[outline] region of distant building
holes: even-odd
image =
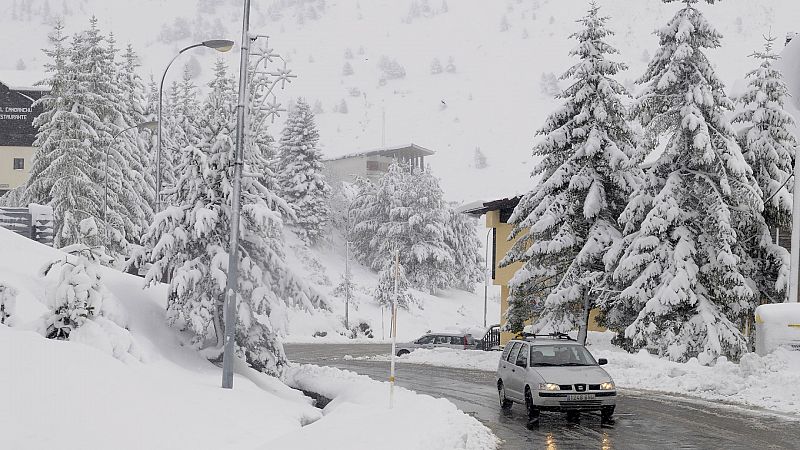
[[[34,153],[33,145],[36,135],[36,130],[33,126],[33,119],[42,112],[41,107],[33,108],[32,104],[48,92],[48,88],[34,85],[39,78],[35,75],[25,71],[0,71],[0,196],[8,191],[26,183]]]
[[[407,145],[364,151],[324,160],[327,175],[330,179],[354,183],[356,177],[364,177],[376,183],[387,171],[390,165],[395,160],[425,170],[425,157],[435,154],[435,152],[412,143]]]

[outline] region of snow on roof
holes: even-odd
[[[788,325],[795,325],[800,326],[800,303],[776,303],[774,304],[766,304],[758,306],[755,311],[756,323],[770,323]]]
[[[23,70],[0,70],[0,83],[12,90],[23,91],[49,91],[48,87],[42,85],[38,86],[35,84],[46,78],[45,73],[37,71]]]
[[[499,199],[487,202],[482,202],[478,205],[472,203],[458,208],[461,213],[475,215],[479,216],[485,214],[490,211],[507,209],[511,209],[515,208],[523,196],[514,196],[516,197],[511,197]]]
[[[325,159],[329,161],[365,156],[393,156],[399,154],[412,157],[431,156],[436,152],[420,146],[413,143],[390,147],[384,147],[376,149],[352,153]]]

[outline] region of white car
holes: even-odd
[[[530,420],[537,420],[540,411],[565,411],[570,419],[576,419],[581,411],[600,410],[602,421],[610,421],[615,409],[617,392],[613,381],[607,372],[600,366],[608,363],[603,357],[597,361],[584,346],[565,335],[533,335],[525,338],[509,341],[504,348],[497,370],[497,386],[501,408],[508,409],[515,403],[525,404]]]

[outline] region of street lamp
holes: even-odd
[[[209,40],[194,44],[184,48],[177,53],[167,65],[162,75],[159,88],[157,139],[156,174],[156,212],[161,210],[162,171],[161,163],[162,157],[162,126],[163,86],[168,71],[173,62],[183,53],[188,50],[199,47],[204,47],[213,49],[220,52],[226,52],[232,49],[234,42],[230,40],[215,39]]]
[[[140,132],[146,130],[153,131],[158,126],[158,122],[154,121],[147,121],[134,126],[129,127],[119,131],[113,135],[111,144],[106,148],[104,178],[105,185],[104,190],[104,211],[103,218],[105,229],[105,240],[106,248],[109,248],[108,224],[107,218],[108,206],[108,177],[109,155],[110,148],[119,136],[123,133],[131,130],[136,129]]]

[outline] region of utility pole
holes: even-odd
[[[392,343],[391,350],[390,375],[389,379],[390,387],[389,409],[393,407],[394,388],[395,380],[395,365],[396,343],[397,319],[397,306],[398,294],[399,272],[399,249],[395,249],[395,273],[394,294],[392,303],[391,328],[391,333]]]
[[[347,240],[346,245],[346,253],[345,276],[345,326],[347,330],[350,330],[349,323],[349,304],[351,296],[350,287],[351,277],[349,264],[350,258],[350,246],[351,242]]]
[[[225,331],[224,342],[222,388],[233,389],[233,365],[235,341],[236,311],[236,297],[238,289],[238,253],[241,198],[241,182],[243,161],[244,131],[246,116],[246,110],[248,79],[248,66],[251,40],[249,34],[250,0],[244,0],[244,4],[238,96],[236,136],[234,155],[234,168],[232,192],[232,210],[227,283],[225,293],[224,315]]]

